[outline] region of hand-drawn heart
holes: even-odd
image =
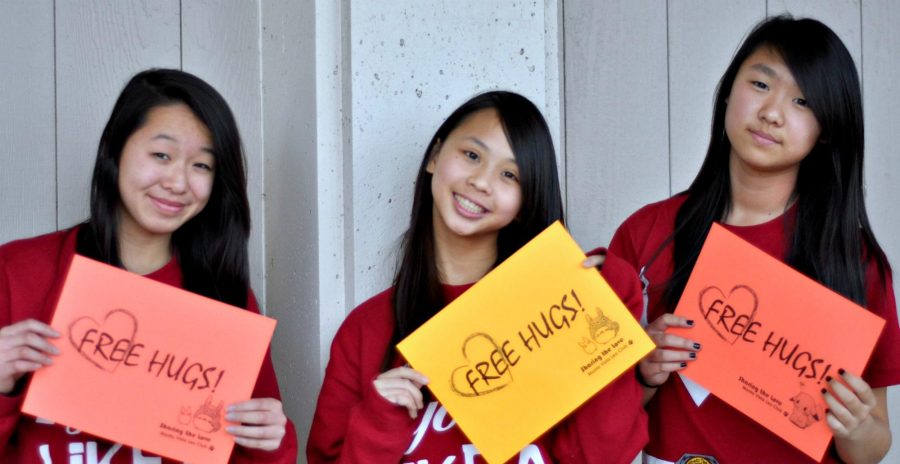
[[[462,397],[472,397],[481,396],[498,391],[510,385],[513,380],[512,367],[507,356],[491,336],[483,333],[475,333],[466,338],[462,347],[462,354],[467,363],[454,369],[451,374],[450,383],[451,390]]]
[[[758,304],[757,296],[754,290],[748,286],[739,284],[734,286],[727,297],[722,290],[715,286],[707,287],[699,293],[699,304],[701,313],[706,321],[718,336],[732,345],[742,335],[744,330],[755,320]]]
[[[115,349],[128,351],[133,346],[138,326],[136,316],[124,309],[115,309],[108,312],[103,319],[102,323],[89,316],[84,316],[74,320],[69,324],[68,337],[73,347],[86,359],[95,366],[106,371],[113,372],[123,360],[122,351],[115,351],[120,355],[117,359],[109,354]]]

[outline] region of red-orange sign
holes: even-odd
[[[713,225],[675,313],[696,321],[694,328],[669,330],[673,333],[701,342],[703,350],[683,373],[729,404],[758,422],[816,460],[821,460],[833,435],[825,422],[825,404],[821,392],[827,376],[836,376],[839,367],[860,375],[886,322],[882,319],[807,277],[746,242],[719,225]]]
[[[61,353],[52,364],[35,372],[23,405],[24,412],[137,448],[186,462],[227,462],[235,442],[225,431],[224,407],[232,403],[249,399],[275,326],[273,320],[76,255],[73,261],[51,324],[63,336],[55,343]]]

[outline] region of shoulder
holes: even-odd
[[[664,223],[669,224],[674,224],[674,220],[677,214],[678,210],[688,197],[684,194],[680,194],[664,200],[646,205],[638,210],[626,219],[620,229],[626,227],[633,230],[647,230]],[[672,229],[670,225],[667,229]]]
[[[385,332],[389,335],[393,327],[393,313],[392,306],[393,288],[388,288],[365,301],[351,311],[341,325],[335,337],[335,343],[348,338],[359,340],[363,333],[379,334]]]
[[[77,227],[70,229],[54,232],[30,238],[16,240],[0,246],[0,261],[3,265],[18,269],[31,269],[50,266],[57,263],[74,254],[77,231]]]
[[[687,198],[683,193],[670,198],[644,206],[627,218],[616,231],[610,243],[610,251],[636,267],[640,267],[647,254],[655,250],[672,234],[678,210]]]

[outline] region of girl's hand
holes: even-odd
[[[423,396],[421,390],[429,381],[424,375],[408,367],[398,367],[380,374],[373,382],[374,387],[382,398],[395,405],[406,408],[410,418],[415,419],[419,410],[423,408]]]
[[[880,462],[889,450],[891,441],[886,400],[886,388],[872,388],[862,379],[841,369],[839,373],[843,381],[828,378],[828,388],[823,390],[823,396],[827,405],[826,422],[836,438],[834,442],[839,456],[846,462]]]
[[[700,348],[700,344],[682,337],[664,332],[669,327],[693,327],[693,321],[668,313],[661,316],[647,326],[645,330],[657,347],[639,363],[639,373],[643,378],[645,386],[652,387],[659,386],[666,382],[672,372],[678,371],[686,367],[687,363],[696,359],[697,352]]]
[[[823,395],[828,407],[826,418],[828,424],[836,437],[851,440],[855,440],[861,437],[869,424],[874,420],[872,414],[873,410],[879,404],[871,388],[862,378],[841,370],[839,372],[846,384],[845,385],[837,379],[830,379],[828,383],[828,389],[823,389]],[[848,384],[852,389],[847,388]]]
[[[45,338],[57,338],[61,335],[45,323],[33,319],[29,319],[1,328],[0,333],[0,394],[8,395],[14,391],[16,383],[22,376],[29,372],[33,372],[43,366],[52,364],[51,355],[58,355],[60,351]]]
[[[600,269],[605,261],[606,255],[591,255],[586,258],[582,263],[583,268],[596,268]]]
[[[230,405],[225,416],[228,421],[237,422],[241,424],[228,426],[226,430],[233,436],[236,444],[249,448],[271,451],[279,448],[286,431],[287,418],[283,411],[281,401],[273,398],[256,398]]]

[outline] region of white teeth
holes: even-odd
[[[473,202],[459,195],[455,194],[454,193],[454,197],[457,201],[460,206],[467,211],[474,214],[480,214],[485,212],[485,209]]]

